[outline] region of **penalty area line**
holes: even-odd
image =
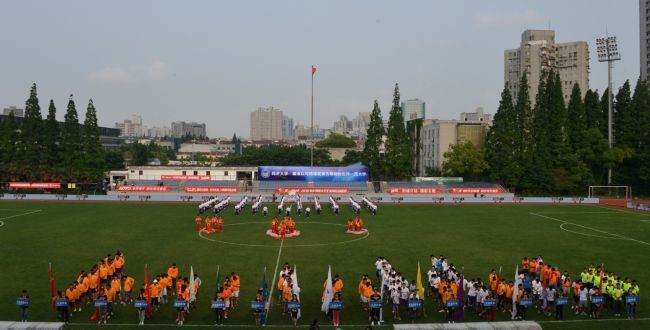
[[[621,235],[605,231],[578,224],[563,220],[543,215],[531,212],[528,214],[559,222],[563,224],[568,224],[583,228],[597,232],[620,238],[620,239],[627,240],[650,246],[650,243]],[[562,226],[561,229],[566,230]]]

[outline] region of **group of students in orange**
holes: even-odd
[[[124,255],[118,250],[114,257],[109,254],[100,260],[93,266],[89,272],[81,271],[76,280],[71,283],[64,291],[57,291],[52,298],[52,304],[55,305],[57,300],[64,299],[68,300],[68,306],[56,306],[61,321],[69,323],[70,315],[75,312],[81,312],[84,306],[91,303],[96,300],[106,300],[106,306],[102,308],[96,308],[90,320],[99,320],[99,323],[105,323],[113,314],[113,304],[117,302],[125,304],[131,301],[135,279],[123,273],[123,268],[126,261]]]
[[[354,217],[356,218],[350,218],[347,222],[347,232],[350,233],[357,233],[364,232],[364,222],[362,218],[358,216]]]
[[[288,237],[300,236],[300,231],[297,231],[295,221],[292,217],[286,216],[281,219],[283,220],[278,221],[277,218],[273,218],[271,222],[271,228],[267,232],[268,235],[273,237],[277,239],[284,239]]]
[[[197,231],[204,233],[210,234],[216,232],[216,231],[221,232],[223,231],[224,221],[223,217],[215,215],[213,216],[207,215],[205,219],[205,226],[203,226],[203,220],[200,214],[197,214],[195,221]]]

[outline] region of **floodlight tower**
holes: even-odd
[[[604,38],[596,38],[598,62],[608,62],[608,142],[610,151],[613,143],[612,132],[613,115],[612,106],[613,95],[612,88],[612,72],[613,62],[621,59],[620,53],[618,52],[616,38],[615,36],[611,36]],[[608,185],[611,185],[612,171],[611,164],[608,169],[608,177],[607,181]]]

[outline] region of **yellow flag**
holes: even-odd
[[[424,288],[422,284],[422,279],[421,274],[420,263],[418,262],[417,272],[416,279],[416,287],[418,291],[420,299],[425,299],[425,293]]]

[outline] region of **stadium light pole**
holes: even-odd
[[[612,83],[612,72],[613,62],[621,59],[620,53],[618,51],[616,37],[614,36],[603,38],[597,38],[596,41],[598,62],[608,62],[608,139],[609,149],[611,150],[613,142],[612,132],[613,116],[612,104],[613,100]],[[608,175],[607,182],[611,186],[612,172],[611,164],[608,169]]]

